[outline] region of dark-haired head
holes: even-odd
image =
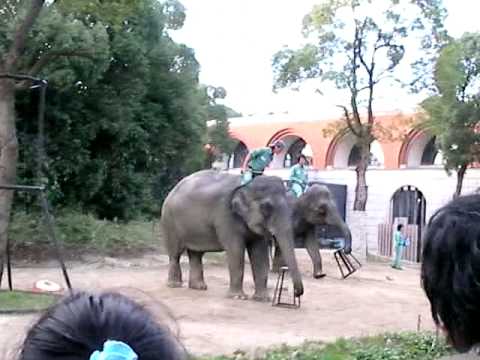
[[[303,164],[308,164],[308,160],[306,156],[302,154],[300,154],[297,159],[297,163],[302,163],[301,160],[303,161]]]
[[[151,314],[142,306],[122,295],[115,293],[105,293],[97,295],[82,292],[67,297],[47,311],[40,319],[28,332],[20,354],[19,360],[49,360],[53,359],[86,360],[97,350],[102,351],[104,344],[107,340],[121,341],[129,346],[137,355],[139,359],[146,360],[170,359],[179,360],[186,358],[186,354],[180,344],[167,327],[156,322]]]
[[[401,231],[403,227],[403,224],[398,224],[397,227],[397,231]]]
[[[422,285],[430,302],[432,315],[436,324],[444,328],[451,343],[460,351],[465,351],[474,345],[480,343],[480,195],[470,195],[455,199],[435,213],[430,220],[424,239],[423,259],[421,273]]]

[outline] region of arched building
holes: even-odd
[[[285,114],[234,118],[230,120],[231,136],[240,141],[228,164],[229,171],[236,172],[248,151],[255,148],[266,146],[273,141],[281,139],[287,144],[287,148],[282,154],[276,155],[273,162],[267,172],[284,178],[288,177],[288,168],[295,163],[299,154],[303,153],[311,159],[310,180],[319,181],[347,186],[346,219],[354,235],[354,249],[364,251],[367,246],[370,253],[379,253],[382,247],[381,230],[382,224],[390,224],[389,230],[398,221],[417,227],[419,238],[425,223],[434,211],[451,199],[456,183],[456,177],[447,175],[442,165],[442,156],[435,144],[435,137],[425,129],[415,124],[415,114],[392,113],[376,114],[376,120],[379,130],[376,142],[372,143],[369,169],[367,170],[368,200],[366,212],[359,213],[352,210],[356,180],[355,166],[359,155],[354,136],[347,131],[339,131],[339,119],[296,118]],[[469,193],[480,187],[480,169],[476,167],[468,170],[464,181],[463,192]],[[420,255],[419,251],[412,256],[414,261],[419,259]],[[420,237],[416,246],[421,249]]]

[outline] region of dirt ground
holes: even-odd
[[[95,290],[120,288],[160,313],[164,313],[163,303],[171,310],[183,341],[189,351],[195,354],[227,354],[239,349],[252,353],[262,348],[283,343],[294,345],[307,340],[331,341],[338,337],[345,337],[369,335],[389,331],[416,330],[419,316],[421,316],[421,329],[433,329],[426,298],[420,288],[418,268],[406,267],[404,271],[393,270],[385,263],[367,263],[355,274],[343,281],[334,262],[332,253],[323,253],[327,277],[318,281],[311,277],[311,262],[304,250],[297,250],[299,264],[303,275],[305,291],[300,309],[273,308],[270,303],[261,303],[249,300],[232,300],[225,297],[228,286],[228,273],[222,257],[214,256],[207,259],[205,273],[208,291],[191,290],[185,287],[176,289],[166,288],[167,268],[167,258],[161,255],[151,255],[136,259],[86,259],[85,263],[67,264],[74,288]],[[0,315],[0,354],[9,354],[17,348],[27,328],[33,323],[38,315]],[[59,269],[50,265],[41,267],[15,267],[14,272],[14,284],[16,288],[29,289],[36,280],[47,279],[62,282]],[[245,279],[245,292],[253,294],[253,282],[248,264]],[[269,286],[274,287],[276,276],[272,273],[269,279]],[[183,267],[185,280],[188,274],[188,266],[184,260]]]

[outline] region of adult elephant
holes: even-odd
[[[284,255],[285,262],[290,269],[293,282],[295,295],[299,296],[303,294],[303,285],[294,252],[293,233],[291,223],[291,210],[289,206],[282,181],[278,177],[258,176],[249,185],[241,186],[241,176],[210,170],[204,170],[193,174],[180,181],[169,194],[163,204],[161,222],[169,256],[168,286],[173,287],[182,286],[182,276],[179,260],[182,253],[187,252],[190,266],[189,287],[193,289],[205,290],[207,286],[204,281],[202,259],[205,252],[226,251],[230,280],[229,298],[246,299],[243,288],[245,248],[249,255],[255,286],[254,300],[268,301],[267,283],[269,268],[268,243],[266,239],[274,236]]]
[[[315,229],[317,225],[331,225],[336,226],[342,231],[345,241],[344,250],[347,254],[351,253],[352,240],[351,233],[348,227],[341,217],[336,206],[331,193],[325,185],[313,184],[307,191],[298,198],[288,193],[288,201],[292,211],[292,216],[295,241],[297,247],[305,247],[312,261],[313,267],[313,278],[319,278],[324,277],[319,243],[316,238]],[[282,261],[281,248],[276,247],[273,264],[273,270],[278,272],[278,268],[285,262]]]

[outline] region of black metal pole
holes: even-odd
[[[43,167],[45,159],[45,114],[46,92],[48,84],[46,80],[33,77],[28,75],[5,73],[0,73],[0,79],[4,78],[13,80],[23,82],[27,81],[33,84],[31,88],[40,87],[40,96],[38,110],[38,120],[37,157],[37,168],[36,170],[37,180],[42,185],[44,176],[43,171]]]
[[[11,251],[10,240],[9,236],[7,236],[6,249],[7,269],[8,286],[10,291],[14,290],[13,289],[12,273],[11,264]]]
[[[46,80],[42,80],[38,85],[40,86],[40,95],[38,111],[38,128],[37,149],[38,153],[37,164],[37,181],[40,185],[44,183],[44,174],[43,170],[46,159],[45,148],[45,112],[46,92],[48,84]]]
[[[48,236],[53,243],[55,248],[57,259],[61,267],[64,278],[67,286],[70,292],[72,292],[72,288],[71,284],[63,258],[61,251],[60,246],[56,238],[54,230],[53,222],[50,214],[48,202],[45,192],[41,191],[40,193],[41,203],[44,213],[44,218],[45,224],[47,228],[47,232]]]

